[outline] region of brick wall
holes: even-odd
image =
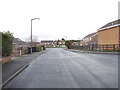
[[[98,44],[119,44],[119,27],[114,27],[112,28],[111,28],[103,30],[98,31]]]

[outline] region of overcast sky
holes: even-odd
[[[115,20],[118,19],[118,1],[120,0],[0,0],[0,31],[7,31],[7,30],[11,31],[14,35],[14,37],[19,38],[23,40],[30,36],[31,25],[30,22],[32,18],[40,18],[40,20],[34,20],[33,23],[33,35],[38,37],[40,41],[41,40],[55,40],[63,38],[61,37],[66,38],[63,36],[67,36],[67,39],[81,39],[88,34],[95,32],[101,27],[107,23]]]

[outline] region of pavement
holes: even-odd
[[[6,82],[10,77],[11,79],[12,74],[13,75],[22,68],[27,66],[28,64],[29,66],[29,63],[37,59],[35,59],[35,58],[39,57],[37,56],[42,54],[46,51],[41,51],[43,52],[35,52],[31,54],[24,55],[21,57],[12,57],[12,61],[11,61],[7,63],[2,65],[2,81],[3,83]]]
[[[48,48],[44,54],[36,56],[38,58],[34,58],[34,61],[31,62],[29,66],[25,69],[18,75],[7,84],[6,85],[4,88],[111,88],[110,90],[113,88],[118,88],[118,56],[116,55],[100,54],[82,53],[71,52],[71,51],[61,48]]]
[[[116,55],[120,55],[120,52],[108,52],[96,51],[87,51],[83,50],[71,49],[65,49],[73,52],[82,53],[86,53],[99,54],[105,54]]]

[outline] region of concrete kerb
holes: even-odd
[[[26,65],[21,68],[15,73],[5,81],[1,84],[3,85],[0,85],[0,87],[3,87],[15,77],[26,68],[30,65],[28,64]]]

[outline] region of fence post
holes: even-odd
[[[115,45],[113,45],[113,51],[115,51]]]
[[[100,49],[100,45],[98,45],[98,48],[100,52],[101,47]]]
[[[95,50],[98,50],[98,47],[96,43],[95,46]]]
[[[120,43],[118,46],[118,51],[120,51]]]
[[[104,50],[104,45],[102,45],[102,49]]]
[[[92,50],[93,52],[93,48],[94,48],[92,44]]]

